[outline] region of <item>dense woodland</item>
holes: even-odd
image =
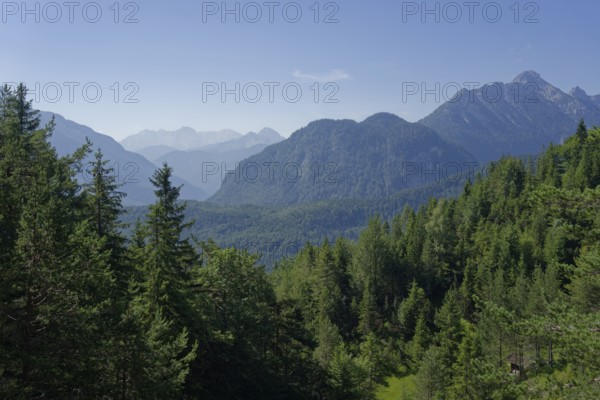
[[[92,145],[61,159],[47,142],[54,126],[41,126],[22,85],[14,92],[5,87],[0,94],[0,398],[15,399],[372,399],[390,376],[412,382],[414,399],[597,399],[600,393],[600,129],[586,129],[584,122],[564,144],[550,147],[535,163],[506,157],[493,165],[486,176],[467,183],[458,199],[433,199],[415,211],[409,207],[392,219],[373,218],[355,242],[334,237],[318,246],[308,245],[294,258],[282,261],[270,275],[256,263],[257,256],[234,248],[220,248],[212,241],[198,242],[184,234],[189,223],[167,165],[156,171],[152,179],[157,200],[126,237],[120,220],[122,195],[101,152],[97,152],[91,181],[80,185],[76,178]]]
[[[222,247],[233,247],[244,248],[261,256],[257,262],[265,265],[267,271],[271,271],[277,262],[296,253],[308,243],[317,244],[321,243],[325,237],[341,237],[356,240],[374,214],[390,220],[406,206],[414,208],[426,203],[430,197],[457,197],[469,175],[466,171],[449,179],[412,189],[405,189],[391,196],[375,199],[357,199],[329,200],[283,206],[234,205],[226,206],[208,202],[186,201],[186,209],[185,213],[191,224],[184,234],[190,234],[200,240],[212,240]],[[148,206],[126,207],[121,219],[127,226],[134,227],[137,220],[144,219],[148,211]]]

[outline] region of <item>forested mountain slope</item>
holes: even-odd
[[[241,162],[234,172],[227,175],[220,190],[208,200],[223,205],[244,204],[267,205],[286,205],[330,199],[353,199],[380,198],[389,196],[403,189],[418,187],[437,181],[445,175],[450,175],[473,167],[474,157],[461,147],[443,140],[436,132],[421,125],[407,122],[392,114],[381,113],[374,115],[359,123],[351,120],[323,120],[315,121],[292,134],[287,140],[270,146],[261,152]]]
[[[458,199],[433,200],[416,211],[407,209],[390,224],[375,218],[354,244],[342,240],[307,247],[296,259],[285,263],[272,274],[279,300],[300,311],[306,329],[312,332],[318,344],[312,353],[327,372],[339,398],[370,398],[390,374],[401,378],[415,399],[597,399],[600,395],[600,363],[597,355],[600,345],[600,130],[589,131],[580,123],[577,134],[567,139],[564,145],[549,148],[533,166],[509,157],[490,167],[488,176],[466,186]],[[360,384],[344,385],[353,378]]]
[[[220,247],[208,240],[198,247],[184,234],[189,225],[168,165],[158,169],[151,177],[156,199],[129,238],[123,237],[119,217],[123,210],[118,186],[107,162],[97,153],[91,172],[93,178],[81,187],[75,179],[80,162],[90,151],[84,147],[68,157],[59,157],[49,141],[53,126],[42,127],[22,85],[16,91],[0,90],[0,355],[0,397],[11,399],[113,398],[118,399],[371,399],[390,375],[412,382],[415,399],[597,399],[600,394],[600,201],[600,130],[587,130],[584,124],[563,145],[550,147],[534,165],[510,157],[493,164],[486,175],[466,184],[458,199],[433,199],[416,211],[408,207],[389,222],[375,217],[355,242],[337,237],[309,246],[268,274],[247,251]]]
[[[288,206],[222,205],[206,202],[186,201],[186,215],[193,223],[185,234],[191,234],[199,240],[213,239],[219,246],[243,248],[260,255],[259,262],[271,270],[275,264],[285,258],[292,257],[308,243],[319,244],[324,238],[342,237],[354,240],[367,225],[370,218],[377,214],[386,219],[390,219],[406,207],[416,208],[427,203],[429,198],[458,197],[469,175],[455,176],[417,188],[403,190],[393,195],[378,199],[352,199],[330,200],[298,204]],[[147,206],[127,207],[126,213],[122,215],[122,221],[132,226],[147,213]]]

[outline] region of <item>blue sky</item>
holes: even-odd
[[[506,82],[524,70],[537,70],[543,78],[566,92],[578,84],[590,94],[600,94],[600,63],[598,19],[600,2],[589,0],[567,1],[428,2],[376,1],[272,1],[210,2],[181,0],[132,2],[114,1],[50,3],[26,1],[28,12],[17,2],[1,2],[0,31],[3,45],[0,82],[22,81],[38,91],[34,106],[44,110],[53,111],[119,139],[144,129],[175,129],[187,125],[199,130],[235,129],[244,132],[269,126],[287,136],[316,118],[348,118],[361,120],[378,111],[391,112],[415,122],[442,104],[445,95],[407,96],[403,89],[414,83],[435,90],[436,82],[451,95],[456,84]],[[222,88],[230,91],[222,98]]]

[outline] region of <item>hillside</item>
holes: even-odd
[[[206,202],[187,201],[186,216],[194,223],[185,235],[191,234],[199,240],[213,239],[219,246],[242,248],[261,255],[259,262],[271,269],[275,263],[284,258],[293,257],[307,242],[318,244],[325,238],[343,237],[355,240],[371,218],[377,215],[388,220],[402,211],[405,207],[416,208],[426,203],[431,198],[453,198],[461,193],[466,177],[455,178],[417,188],[406,189],[395,194],[381,199],[346,199],[322,201],[286,206],[222,205]],[[132,227],[138,219],[143,219],[148,207],[142,207],[130,207],[122,217],[123,222]]]
[[[419,122],[435,130],[444,138],[462,145],[480,161],[485,162],[497,159],[504,155],[536,154],[551,143],[560,143],[566,138],[568,133],[574,131],[580,119],[584,118],[589,125],[600,124],[600,96],[588,96],[581,88],[574,88],[569,95],[545,81],[537,72],[527,71],[520,74],[510,83],[496,83],[472,90],[463,90]]]
[[[127,194],[123,201],[125,205],[142,205],[151,203],[154,196],[153,189],[149,181],[150,177],[157,168],[157,166],[135,152],[127,151],[110,136],[101,134],[88,127],[66,119],[60,115],[46,112],[41,112],[42,126],[54,116],[56,125],[54,132],[50,139],[50,143],[56,148],[59,155],[71,154],[85,143],[87,137],[92,142],[94,151],[100,148],[104,155],[104,159],[109,160],[109,166],[114,168],[114,173],[117,183],[122,184],[121,190]],[[204,200],[207,196],[206,192],[181,178],[174,176],[174,182],[178,185],[184,185],[182,191],[182,198],[193,200]],[[84,162],[89,162],[94,158],[92,153]],[[79,179],[86,179],[82,175]]]
[[[24,84],[15,93],[0,90],[0,327],[0,398],[238,399],[291,399],[372,400],[376,398],[401,398],[462,400],[599,399],[600,389],[600,219],[600,129],[588,130],[584,122],[559,146],[550,146],[534,162],[508,157],[493,163],[472,181],[444,180],[423,188],[405,189],[388,198],[331,200],[285,207],[225,206],[203,203],[187,210],[169,167],[165,165],[152,175],[155,199],[150,207],[136,208],[126,215],[136,224],[126,236],[121,219],[124,210],[112,172],[99,160],[93,164],[93,179],[82,188],[75,178],[84,154],[61,158],[49,142],[52,129],[39,129],[38,114],[26,100]],[[279,254],[284,257],[269,274],[259,259]],[[189,235],[199,229],[222,240],[224,246]]]
[[[268,147],[260,153],[241,162],[234,172],[227,175],[220,189],[209,201],[220,204],[286,205],[333,199],[363,199],[387,197],[401,190],[425,185],[461,171],[468,172],[468,167],[473,165],[474,157],[461,147],[445,141],[434,131],[421,125],[407,122],[392,114],[381,113],[372,116],[359,123],[351,120],[318,120],[295,132],[286,140]]]
[[[148,154],[153,152],[161,154],[149,159],[159,166],[164,162],[172,166],[176,175],[180,176],[210,195],[214,194],[220,187],[226,172],[235,169],[239,162],[255,154],[259,153],[269,145],[282,141],[284,139],[277,132],[266,127],[258,133],[250,132],[238,138],[193,149],[183,150],[177,150],[164,146],[155,146],[139,151]],[[164,151],[169,148],[173,151]]]

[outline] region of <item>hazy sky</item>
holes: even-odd
[[[29,2],[0,2],[0,36],[2,40],[1,82],[21,81],[36,90],[35,107],[57,113],[119,139],[144,129],[175,129],[186,125],[202,131],[229,128],[244,132],[270,126],[286,136],[316,118],[348,118],[361,120],[376,112],[389,111],[413,122],[425,116],[461,86],[512,80],[520,71],[537,70],[544,78],[566,92],[578,84],[590,94],[600,94],[600,62],[598,21],[600,2],[592,0],[527,2],[505,1],[419,2],[347,0],[333,2],[309,0],[304,1],[208,2],[193,0],[118,2],[113,1]],[[421,93],[409,94],[423,85],[431,91],[423,100]]]

